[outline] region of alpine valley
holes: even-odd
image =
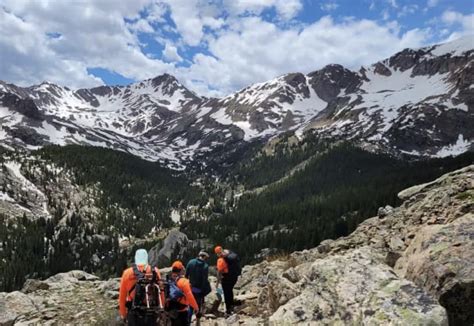
[[[48,82],[24,88],[0,80],[0,292],[0,304],[0,325],[69,324],[105,324],[113,318],[118,276],[130,262],[136,248],[148,248],[151,262],[163,268],[176,258],[186,261],[202,248],[210,250],[217,242],[238,252],[246,268],[237,286],[245,303],[234,320],[215,319],[215,324],[247,323],[360,324],[465,325],[474,323],[472,311],[473,280],[472,215],[474,208],[474,36],[466,36],[451,42],[418,49],[406,49],[384,60],[356,71],[334,64],[307,74],[291,73],[266,82],[254,84],[222,98],[207,98],[194,93],[169,74],[123,86],[107,86],[75,90]],[[103,314],[96,316],[73,299],[105,306]],[[70,308],[78,306],[89,312],[73,314]]]

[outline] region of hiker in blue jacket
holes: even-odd
[[[189,280],[191,284],[193,294],[198,304],[199,308],[200,315],[203,311],[204,298],[211,292],[211,287],[208,278],[208,274],[209,266],[206,261],[209,257],[208,253],[202,250],[199,253],[197,258],[191,259],[188,263],[186,267],[186,273],[185,275]],[[190,321],[193,313],[193,309],[191,307],[189,316]]]

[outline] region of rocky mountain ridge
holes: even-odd
[[[471,325],[474,320],[472,311],[474,284],[474,249],[472,239],[474,232],[474,165],[443,175],[433,182],[405,189],[398,195],[405,201],[400,207],[394,208],[388,206],[380,209],[378,215],[365,221],[350,236],[322,242],[318,247],[267,260],[252,266],[246,266],[236,287],[238,298],[244,301],[235,314],[227,319],[208,315],[202,324],[209,325],[310,324],[419,325]],[[58,324],[78,324],[113,323],[118,283],[117,279],[102,281],[80,270],[54,276],[44,281],[28,280],[22,290],[0,295],[0,323],[5,325]]]
[[[73,90],[47,82],[26,88],[0,82],[0,139],[5,146],[37,148],[46,144],[86,144],[123,150],[150,160],[160,160],[175,168],[183,168],[193,161],[207,162],[221,159],[253,142],[265,143],[267,139],[289,132],[301,137],[310,130],[324,137],[356,141],[364,146],[397,154],[406,153],[419,156],[444,156],[460,153],[472,149],[474,114],[474,91],[472,78],[474,66],[474,36],[468,36],[452,42],[419,49],[407,49],[369,67],[362,67],[360,71],[351,71],[339,65],[330,65],[309,74],[294,73],[285,75],[266,82],[252,85],[223,98],[207,98],[196,95],[168,74],[126,86],[105,86],[88,89]]]

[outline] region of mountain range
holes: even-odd
[[[367,149],[399,155],[406,154],[422,157],[441,157],[458,154],[474,149],[474,36],[467,36],[451,42],[417,49],[406,49],[386,59],[354,71],[337,64],[329,65],[308,74],[290,73],[266,82],[251,85],[223,98],[210,98],[198,95],[188,89],[174,77],[167,74],[125,86],[106,86],[76,90],[46,82],[28,87],[21,87],[0,81],[0,141],[4,147],[36,149],[48,144],[79,144],[105,147],[125,151],[151,161],[160,161],[175,169],[183,169],[194,161],[206,165],[213,161],[222,161],[230,154],[253,143],[262,144],[280,135],[294,135],[300,140],[309,132],[323,138],[352,141]]]

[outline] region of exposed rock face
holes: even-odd
[[[179,229],[171,229],[164,240],[153,247],[149,251],[149,260],[150,264],[157,266],[162,270],[172,265],[171,257],[181,257],[186,256],[187,253],[194,250],[195,251],[200,249],[209,247],[208,241],[199,239],[195,240],[189,240],[186,234],[179,231]]]
[[[365,221],[348,237],[324,241],[316,248],[293,253],[284,259],[263,262],[252,266],[245,266],[236,287],[237,298],[245,302],[235,309],[238,313],[226,319],[210,315],[202,321],[202,325],[259,325],[263,324],[344,325],[472,325],[474,250],[473,246],[474,230],[474,165],[448,174],[430,183],[410,188],[399,194],[406,201],[398,208],[384,208],[384,213]],[[115,320],[118,279],[98,281],[90,274],[74,271],[54,276],[44,281],[28,281],[21,292],[0,295],[0,324],[10,325],[21,322],[51,324],[55,322],[88,324]],[[208,302],[212,301],[214,294],[208,296]],[[174,239],[180,239],[179,234],[175,234]]]
[[[362,81],[361,76],[347,69],[340,65],[329,65],[318,71],[308,74],[309,82],[320,98],[327,102],[335,99],[339,95],[342,90],[346,90],[347,93],[353,92]]]
[[[3,95],[2,101],[5,106],[9,108],[14,109],[25,116],[34,120],[42,120],[44,117],[38,109],[33,100],[28,98],[26,99],[22,99],[14,94],[8,93]]]
[[[171,257],[176,257],[175,253],[179,253],[184,250],[189,241],[186,235],[177,229],[172,229],[169,233],[163,242],[163,244],[159,244],[149,250],[149,261],[151,265],[158,266],[171,266]]]
[[[437,224],[424,227],[423,232],[418,233],[406,250],[404,254],[397,262],[395,268],[398,274],[413,281],[434,295],[449,312],[450,321],[453,325],[468,324],[474,324],[474,314],[471,309],[474,305],[474,243],[473,239],[474,231],[474,217],[473,213],[469,213],[444,226]]]
[[[0,163],[0,213],[4,213],[8,216],[20,216],[24,215],[29,218],[34,219],[40,217],[50,217],[54,215],[59,207],[64,207],[62,214],[64,218],[71,216],[74,211],[79,211],[90,216],[96,216],[98,212],[98,208],[94,205],[94,198],[90,193],[90,189],[82,188],[74,183],[71,173],[53,164],[48,164],[42,161],[37,157],[20,156],[8,158],[4,156],[5,161]],[[42,176],[45,170],[54,175],[55,177],[48,180],[42,180]],[[37,163],[36,167],[28,163],[33,158]]]
[[[342,255],[336,255],[315,261],[311,266],[306,266],[305,278],[300,287],[302,291],[299,295],[283,305],[270,317],[270,321],[288,323],[316,323],[327,324],[334,323],[375,325],[395,322],[408,325],[423,324],[446,325],[447,321],[445,309],[421,289],[411,282],[400,278],[395,275],[390,267],[383,263],[382,258],[373,253],[369,246],[349,251]]]

